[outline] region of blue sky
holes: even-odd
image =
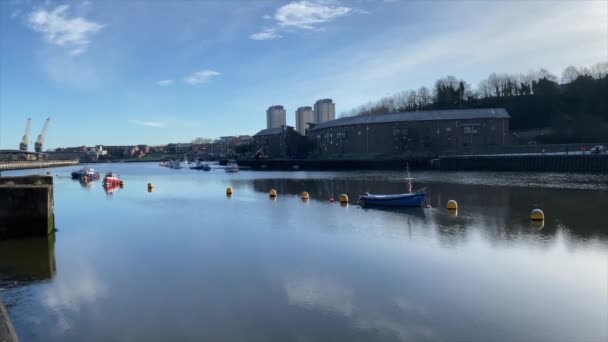
[[[237,134],[253,134],[266,126],[265,111],[269,105],[282,104],[288,109],[288,124],[294,125],[294,109],[328,96],[335,100],[337,113],[345,112],[359,105],[395,92],[424,85],[431,86],[435,79],[451,74],[463,78],[474,85],[491,72],[522,72],[543,67],[558,75],[567,65],[586,66],[608,60],[608,1],[470,1],[242,1],[129,0],[119,1],[52,1],[2,0],[0,6],[0,148],[17,148],[28,116],[33,118],[31,141],[37,136],[46,117],[52,116],[45,147],[105,144],[158,144],[189,141],[196,137],[214,137]]]

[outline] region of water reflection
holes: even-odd
[[[56,270],[55,251],[55,236],[52,234],[45,238],[39,238],[12,240],[0,241],[0,283],[3,279],[22,281],[43,280],[52,278],[55,274]]]
[[[608,227],[599,223],[603,221],[601,215],[605,205],[608,201],[608,191],[599,191],[579,189],[531,188],[479,185],[452,183],[417,183],[415,187],[427,187],[427,202],[434,208],[445,211],[446,215],[434,215],[434,219],[438,225],[440,233],[462,231],[473,222],[478,226],[490,228],[485,232],[492,240],[512,239],[522,234],[528,235],[540,232],[547,238],[555,235],[558,226],[568,230],[568,233],[580,239],[589,239],[597,237],[608,238]],[[235,180],[231,182],[236,186],[250,182],[256,192],[266,192],[272,188],[276,188],[280,195],[299,195],[304,191],[308,191],[311,200],[326,201],[331,197],[337,198],[342,192],[349,195],[351,204],[356,203],[358,196],[366,192],[386,194],[402,193],[406,191],[406,183],[397,179],[382,180],[377,178],[372,179],[347,177],[343,179],[336,178],[322,179],[283,178],[273,179]],[[529,213],[534,208],[543,208],[547,218],[542,227],[532,226],[529,220]],[[460,207],[458,212],[449,212],[443,208],[450,199],[457,200]],[[387,210],[408,215],[424,215],[424,209],[416,213],[392,209]]]

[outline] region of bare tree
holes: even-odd
[[[432,97],[431,92],[427,87],[423,86],[418,89],[417,94],[418,101],[420,105],[421,108],[429,107],[432,103]]]
[[[562,74],[562,76],[561,80],[562,84],[570,83],[577,79],[581,75],[581,71],[576,67],[571,65],[565,68]]]
[[[590,75],[596,79],[600,79],[608,76],[608,62],[598,62],[590,68],[589,73]]]

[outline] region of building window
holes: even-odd
[[[465,134],[479,134],[480,131],[479,124],[471,124],[469,125],[463,125],[464,133]]]
[[[348,138],[348,132],[337,132],[336,134],[336,138],[340,139],[344,139]]]

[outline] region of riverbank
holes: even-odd
[[[593,173],[608,172],[608,154],[568,155],[546,155],[542,154],[526,155],[511,155],[455,156],[442,156],[432,159],[428,158],[424,159],[335,159],[331,160],[311,159],[238,159],[239,166],[248,167],[255,170],[369,170],[377,169],[398,170],[404,170],[408,164],[410,169],[427,170],[433,169],[447,171],[540,171],[563,172],[586,172]],[[226,159],[219,163],[225,165]]]
[[[19,342],[13,326],[8,315],[8,313],[0,298],[0,341],[5,342]]]

